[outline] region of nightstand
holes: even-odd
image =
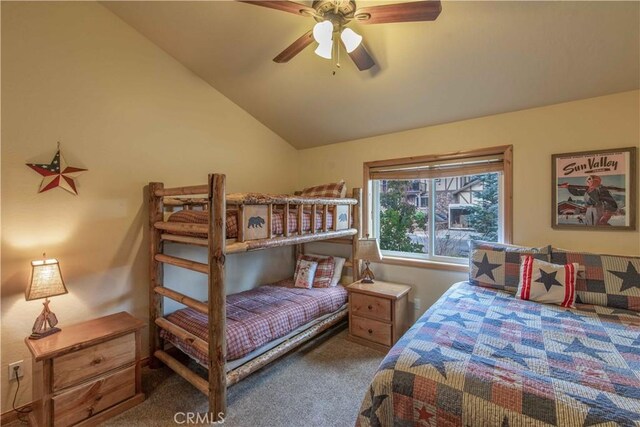
[[[393,346],[409,327],[408,314],[408,294],[411,288],[406,285],[377,281],[372,284],[356,282],[346,287],[349,294],[349,340],[386,352]]]
[[[145,397],[141,390],[140,357],[140,332],[145,324],[124,311],[112,315],[65,327],[59,333],[37,340],[25,339],[26,343],[33,356],[34,367],[33,372],[34,411],[29,416],[31,425],[44,426],[96,425],[142,402]]]

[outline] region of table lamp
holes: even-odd
[[[370,261],[382,261],[382,256],[377,239],[368,237],[368,235],[364,238],[359,240],[358,248],[356,252],[356,258],[364,260],[364,267],[361,273],[361,283],[374,283],[375,276],[369,267]]]
[[[26,292],[26,301],[44,298],[43,309],[41,313],[37,318],[35,322],[29,339],[39,339],[51,335],[60,331],[60,328],[55,327],[58,321],[54,313],[49,310],[49,297],[68,293],[61,274],[59,263],[56,259],[44,259],[31,262],[32,268],[29,286]]]

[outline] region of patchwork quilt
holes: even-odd
[[[326,288],[295,288],[292,278],[270,285],[266,285],[247,291],[227,296],[226,318],[227,360],[231,361],[242,357],[270,342],[284,336],[298,328],[324,315],[339,310],[347,301],[347,291],[341,286]],[[201,339],[208,342],[208,316],[188,307],[169,314],[167,319]],[[200,351],[192,344],[162,329],[160,335],[204,366],[208,365],[207,354]]]
[[[586,426],[599,425],[640,426],[640,313],[622,309],[580,304],[574,309],[520,300],[503,291],[473,286],[465,281],[455,285],[415,323],[390,351],[381,364],[365,396],[356,422],[357,426]]]

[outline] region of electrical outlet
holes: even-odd
[[[419,312],[417,311],[421,311],[421,302],[419,298],[414,298],[413,302],[414,306],[414,311]]]
[[[17,375],[19,378],[24,376],[23,364],[23,360],[21,360],[16,362],[9,364],[8,368],[9,370],[9,379],[11,380],[15,380],[16,378],[15,368],[17,368]]]

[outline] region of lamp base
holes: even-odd
[[[35,340],[43,338],[47,336],[49,336],[61,331],[61,329],[56,327],[53,327],[48,329],[41,332],[33,332],[28,338],[31,340]]]
[[[360,283],[370,284],[374,283],[374,279],[375,277],[373,273],[370,269],[369,266],[370,262],[367,260],[365,260],[365,266],[362,271],[361,274],[361,278]]]

